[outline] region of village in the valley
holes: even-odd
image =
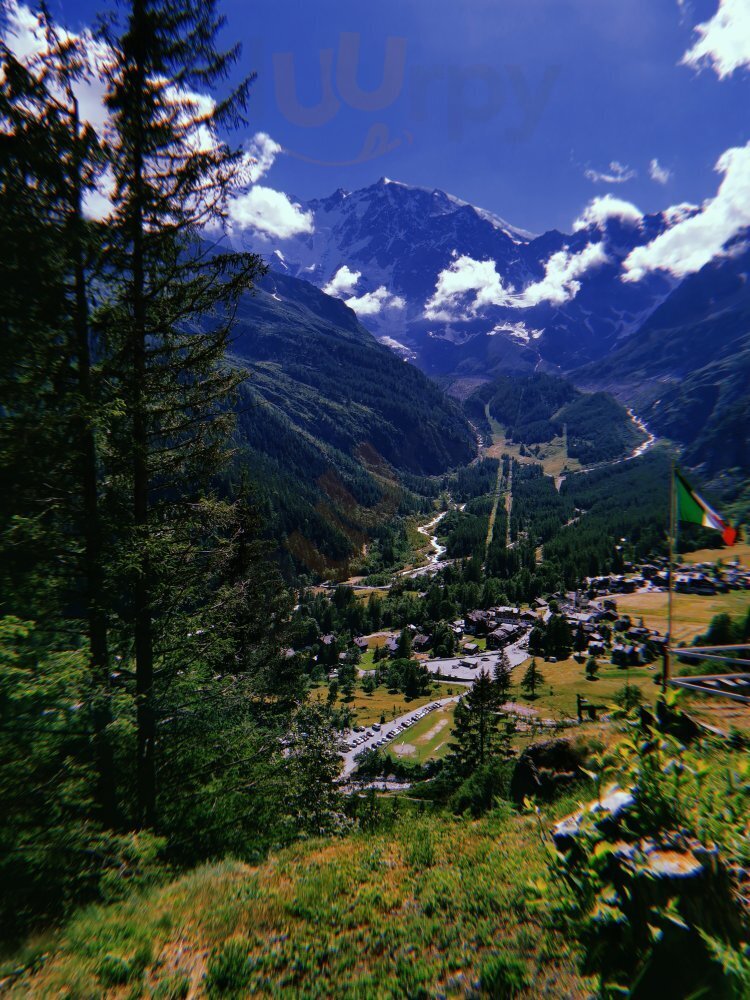
[[[502,605],[473,609],[449,622],[451,655],[444,655],[445,637],[437,638],[421,621],[410,622],[402,629],[384,629],[362,635],[330,632],[319,635],[306,652],[319,662],[320,694],[350,710],[350,727],[345,733],[343,778],[353,775],[366,750],[388,751],[401,761],[424,761],[447,752],[452,715],[457,700],[483,671],[495,677],[501,669],[508,672],[508,697],[502,707],[515,738],[523,740],[546,730],[556,730],[605,717],[615,694],[624,687],[649,694],[660,682],[667,643],[668,560],[656,559],[647,563],[624,563],[624,573],[586,578],[582,589],[539,597],[527,606]],[[705,630],[717,609],[744,605],[750,586],[750,566],[739,557],[719,552],[674,566],[673,597],[676,609],[673,642],[688,645]],[[397,693],[388,668],[406,657],[430,675],[431,684],[409,698]],[[744,714],[746,708],[729,702],[717,707],[728,721]],[[355,585],[352,591],[366,601],[372,589]],[[539,678],[538,685],[528,680],[530,662]],[[331,584],[319,591],[333,597],[337,588]],[[429,567],[435,572],[442,566],[439,558]]]

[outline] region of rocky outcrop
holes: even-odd
[[[583,761],[581,753],[575,749],[569,740],[560,738],[541,742],[532,745],[522,752],[515,765],[510,784],[510,796],[519,805],[528,797],[550,800],[561,791],[582,778],[581,765]]]
[[[706,944],[704,934],[739,949],[747,938],[750,926],[743,884],[746,874],[729,868],[716,846],[703,844],[684,830],[667,830],[646,836],[638,819],[638,789],[622,789],[613,785],[598,800],[554,825],[552,837],[557,848],[565,857],[564,867],[574,878],[593,864],[606,892],[601,896],[589,926],[589,943],[598,967],[612,973],[625,970],[631,980],[630,1000],[647,1000],[652,997],[689,997],[701,983],[711,997],[731,996]]]

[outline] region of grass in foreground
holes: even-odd
[[[538,897],[539,881],[547,876],[545,853],[531,817],[501,814],[476,822],[403,813],[392,819],[387,832],[359,833],[340,839],[311,841],[283,851],[256,869],[232,860],[204,866],[168,885],[118,904],[84,910],[54,939],[36,944],[49,955],[40,969],[17,980],[8,993],[13,997],[138,997],[269,996],[373,998],[464,996],[482,986],[486,996],[516,995],[580,998],[592,995],[591,984],[578,977],[573,946],[546,923],[549,900],[542,904]]]

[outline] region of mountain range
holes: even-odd
[[[636,282],[621,281],[622,263],[634,248],[650,242],[670,225],[668,212],[634,220],[623,213],[581,220],[571,235],[552,230],[537,237],[442,191],[416,188],[383,178],[375,184],[353,193],[339,190],[327,198],[306,202],[301,207],[314,218],[314,232],[280,242],[273,250],[260,238],[248,236],[251,247],[265,253],[274,268],[305,279],[348,302],[377,337],[434,376],[468,376],[533,368],[540,361],[566,371],[605,355],[619,341],[633,332],[674,287],[674,279],[656,274]]]
[[[714,475],[727,467],[748,471],[748,254],[744,238],[697,273],[680,280],[663,271],[625,277],[624,264],[634,249],[645,245],[696,209],[688,205],[644,217],[625,202],[603,199],[599,211],[585,211],[568,235],[555,230],[536,236],[444,192],[419,188],[384,179],[353,193],[339,190],[326,198],[303,202],[301,208],[313,218],[313,233],[270,244],[246,231],[245,243],[263,254],[277,274],[300,278],[347,304],[380,342],[421,369],[461,399],[495,376],[539,370],[565,375],[584,388],[607,388],[638,411],[657,431],[684,445],[686,462]]]
[[[687,277],[650,316],[637,332],[600,362],[583,367],[574,375],[581,385],[608,389],[629,400],[655,432],[683,444],[683,461],[712,477],[733,469],[746,474],[750,469],[750,254],[743,239],[739,239],[725,257],[710,262],[695,274]]]

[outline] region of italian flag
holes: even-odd
[[[708,528],[721,531],[724,542],[728,545],[733,545],[737,537],[737,531],[727,522],[701,497],[688,485],[679,472],[675,471],[675,481],[676,519],[680,521],[700,524]]]

